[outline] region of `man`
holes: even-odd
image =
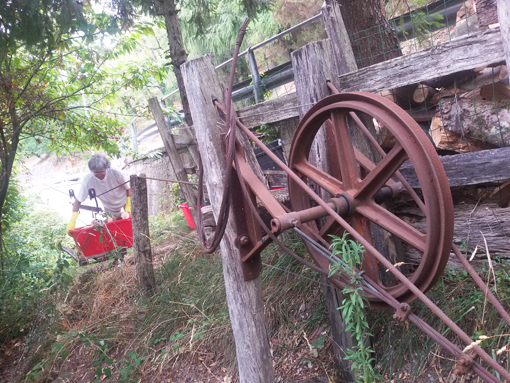
[[[88,161],[88,166],[91,172],[84,177],[78,193],[75,197],[75,201],[73,206],[71,219],[67,226],[67,231],[74,230],[76,226],[76,222],[81,204],[87,197],[91,188],[95,189],[96,194],[102,203],[106,213],[113,216],[117,220],[121,213],[123,207],[126,212],[131,213],[130,189],[129,178],[123,173],[116,169],[112,169],[109,161],[104,155],[96,154]]]

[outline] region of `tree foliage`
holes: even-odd
[[[111,154],[118,153],[117,141],[122,132],[121,111],[117,110],[114,99],[117,92],[127,86],[135,86],[133,80],[112,75],[112,67],[108,64],[114,59],[133,50],[137,40],[119,35],[123,25],[118,16],[111,16],[103,12],[94,12],[89,3],[82,5],[74,1],[62,0],[13,0],[0,5],[0,160],[0,221],[3,214],[15,159],[21,141],[28,138],[44,143],[53,151],[58,153],[89,149],[102,149]],[[142,34],[152,30],[147,23],[138,23],[133,30]],[[0,229],[0,262],[5,263],[5,243]]]

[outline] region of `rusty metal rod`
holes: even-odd
[[[347,222],[341,217],[324,201],[282,161],[273,153],[245,126],[237,118],[236,122],[237,126],[279,166],[313,199],[329,213],[343,228],[349,232],[354,239],[364,246],[367,251],[371,254],[393,274],[449,327],[457,334],[467,346],[473,343],[472,339],[461,329],[438,307],[386,258],[367,240],[361,235]],[[473,349],[477,354],[506,379],[510,381],[510,373],[501,366],[479,346],[474,346]],[[216,106],[224,113],[225,109],[219,101],[214,100]]]
[[[419,329],[434,340],[453,356],[458,359],[464,354],[460,349],[415,314],[411,313],[408,318],[408,320],[415,324]],[[355,273],[363,278],[362,283],[369,289],[371,293],[395,309],[398,309],[400,305],[399,301],[388,293],[384,288],[369,278],[365,273]],[[475,361],[471,369],[487,382],[501,383],[501,381],[495,377],[482,366]],[[329,259],[331,254],[331,251],[318,245],[309,237],[300,231],[295,229],[303,238],[325,256]],[[337,288],[341,288],[338,283],[338,281],[332,278],[328,278]]]
[[[452,249],[457,258],[461,263],[484,293],[489,300],[493,305],[509,326],[510,326],[510,316],[490,290],[489,288],[480,277],[463,254],[460,251],[456,245],[452,243]]]
[[[415,314],[411,313],[408,318],[408,320],[415,324],[420,330],[429,336],[434,340],[453,356],[459,359],[464,353],[460,349],[445,337],[438,332],[427,323]],[[367,275],[363,274],[362,277],[371,288],[377,290],[375,293],[372,289],[372,294],[377,296],[386,303],[395,309],[398,309],[400,302],[388,293],[379,285],[370,279]],[[478,363],[474,362],[472,369],[479,376],[487,382],[501,383],[501,381],[495,377],[482,366]]]

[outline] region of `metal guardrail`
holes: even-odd
[[[250,67],[251,78],[243,81],[235,85],[233,91],[233,101],[237,102],[251,97],[255,97],[255,103],[262,101],[262,92],[272,90],[282,85],[294,81],[292,66],[290,61],[267,71],[261,76],[260,76],[254,54],[255,50],[296,30],[322,17],[322,12],[262,42],[251,47],[239,54],[239,57],[248,55]],[[440,0],[416,10],[412,11],[393,19],[389,20],[390,24],[394,27],[397,37],[400,41],[417,37],[413,22],[412,15],[422,11],[425,17],[425,22],[433,19],[437,14],[443,17],[442,21],[445,25],[440,27],[434,23],[429,23],[428,33],[432,33],[445,27],[455,25],[456,21],[456,15],[461,6],[464,4],[465,0]],[[232,58],[214,67],[218,69],[232,62]],[[178,88],[167,95],[163,96],[160,101],[162,101],[177,93]]]

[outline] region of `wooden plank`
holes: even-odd
[[[510,179],[510,147],[501,148],[441,157],[441,161],[445,170],[449,183],[450,187],[472,185],[500,181]],[[413,188],[420,188],[418,180],[412,164],[408,162],[403,165],[400,170],[403,175]]]
[[[235,342],[239,373],[239,382],[244,383],[257,383],[274,382],[274,373],[269,342],[265,325],[260,277],[245,282],[240,260],[241,256],[240,251],[235,245],[236,239],[241,233],[234,220],[230,218],[220,245],[227,301]],[[212,100],[217,99],[223,103],[223,96],[218,78],[210,54],[187,62],[181,66],[184,81],[189,100],[197,140],[202,158],[205,180],[214,215],[218,217],[224,189],[225,170],[225,159],[220,131],[217,127],[219,119]]]
[[[241,122],[249,128],[284,120],[298,116],[296,100],[296,92],[255,105],[237,110],[237,114]]]
[[[478,35],[470,36],[438,45],[434,47],[404,56],[399,57],[353,72],[340,76],[340,88],[341,92],[354,91],[364,91],[377,93],[386,90],[417,83],[457,72],[500,62],[505,59],[505,55],[500,30],[497,28]]]

